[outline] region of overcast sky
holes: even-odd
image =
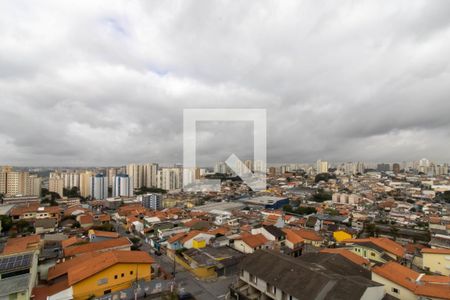
[[[182,163],[182,114],[184,108],[267,108],[268,163],[315,161],[320,158],[332,161],[392,161],[415,160],[424,157],[440,162],[450,161],[450,0],[298,1],[166,1],[6,1],[0,1],[0,164],[44,166],[119,165],[132,162]],[[198,160],[203,163],[226,159],[232,150],[241,157],[252,155],[252,125],[242,122],[237,124],[221,123],[199,126]]]

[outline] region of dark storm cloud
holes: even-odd
[[[156,161],[182,163],[182,114],[184,108],[266,108],[268,121],[268,157],[270,162],[291,162],[312,161],[318,158],[333,160],[413,160],[425,156],[438,161],[448,161],[450,141],[449,101],[450,1],[411,1],[249,1],[137,1],[129,2],[91,1],[71,3],[56,1],[13,1],[0,3],[0,164],[32,165],[115,165],[130,162]],[[198,160],[205,164],[226,158],[228,148],[242,156],[251,155],[252,135],[245,132],[248,126],[231,125],[227,126],[200,127]]]

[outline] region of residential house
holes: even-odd
[[[36,219],[34,223],[35,231],[36,234],[48,233],[55,232],[57,225],[58,224],[56,219],[52,218],[48,218],[46,219]]]
[[[38,278],[37,277],[38,251],[32,251],[30,252],[26,252],[14,253],[0,256],[0,299],[8,299],[27,300],[31,298],[32,294],[32,290],[37,283]]]
[[[395,262],[391,261],[383,265],[373,268],[372,273],[372,280],[384,285],[385,291],[388,294],[398,299],[407,300],[438,299],[450,299],[450,277],[446,276],[436,276],[421,274],[410,269]]]
[[[52,300],[61,299],[88,299],[92,297],[98,297],[129,288],[137,281],[147,281],[151,280],[151,266],[154,262],[153,258],[147,253],[142,251],[110,251],[101,253],[83,255],[56,265],[49,270],[49,275],[50,285],[37,287],[34,290],[35,300],[46,299]]]
[[[239,281],[231,286],[231,295],[240,299],[345,299],[382,299],[385,295],[383,286],[361,275],[354,275],[365,269],[355,265],[345,268],[353,270],[351,275],[343,275],[342,271],[337,268],[313,259],[312,262],[266,250],[259,250],[245,257],[240,265]]]
[[[187,249],[194,248],[198,249],[199,248],[203,248],[210,244],[210,240],[215,237],[214,235],[206,233],[201,231],[193,230],[188,233],[181,241],[183,245],[183,247]]]
[[[113,232],[96,230],[94,230],[92,229],[88,231],[88,235],[90,242],[98,242],[106,240],[116,239],[120,237],[120,236],[117,232]]]
[[[285,245],[289,250],[284,252],[286,254],[296,257],[301,255],[305,241],[295,230],[287,228],[283,228],[283,232],[284,232],[286,236]]]
[[[369,269],[371,265],[369,260],[358,255],[344,248],[327,248],[320,250],[320,253],[327,253],[338,254],[351,261],[356,264],[357,264],[367,269]]]
[[[69,258],[74,256],[78,256],[84,253],[94,251],[99,252],[103,252],[115,250],[131,250],[132,243],[129,239],[125,237],[121,237],[116,239],[106,240],[94,243],[89,243],[78,245],[68,247],[63,250],[64,257]]]
[[[421,250],[423,261],[423,267],[426,271],[447,276],[450,276],[450,249],[439,248],[435,249],[431,248],[425,248]]]
[[[259,233],[254,235],[250,234],[245,234],[240,237],[242,238],[235,239],[234,242],[234,248],[239,251],[243,253],[252,253],[259,249],[267,249],[272,248],[272,244],[263,234]]]
[[[304,243],[316,247],[322,247],[324,242],[324,238],[314,231],[305,229],[296,229],[292,228],[293,231],[298,235],[304,239]]]
[[[350,239],[342,241],[348,246],[346,248],[359,255],[363,257],[368,259],[374,263],[385,263],[389,261],[403,261],[405,254],[405,250],[402,245],[399,244],[394,241],[387,238],[375,238],[371,237],[364,239]]]
[[[285,244],[286,234],[279,228],[273,225],[264,225],[264,226],[252,229],[252,234],[262,234],[268,240],[274,242],[275,245],[279,247],[283,247]]]
[[[39,253],[43,245],[43,241],[41,241],[40,235],[29,235],[31,236],[13,238],[9,238],[7,241],[2,253],[3,255],[12,254],[18,254],[16,253],[35,251]]]
[[[26,205],[14,207],[10,213],[13,221],[25,220],[32,221],[38,219],[43,219],[54,218],[59,222],[61,217],[62,209],[57,206],[50,206],[46,207],[42,206],[38,203],[32,203]]]

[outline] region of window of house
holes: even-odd
[[[257,277],[251,274],[250,275],[250,282],[255,283],[253,284],[257,284]]]
[[[376,256],[374,252],[372,252],[370,253],[372,257]]]
[[[244,277],[244,270],[241,270],[240,275],[242,277]]]
[[[121,273],[121,277],[124,277],[124,273]]]
[[[397,288],[393,288],[390,290],[394,293],[399,294],[399,290]]]
[[[114,279],[118,279],[118,275],[114,275]]]
[[[130,271],[130,275],[133,275],[133,271]]]
[[[268,293],[274,295],[276,294],[276,287],[270,284],[266,284],[266,288]]]

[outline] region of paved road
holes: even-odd
[[[191,293],[197,300],[224,299],[229,290],[229,285],[235,280],[235,276],[220,277],[210,281],[201,281],[195,278],[194,275],[176,263],[175,281],[178,286],[180,291]],[[171,259],[165,255],[152,255],[156,262],[160,265],[162,269],[168,273],[172,273],[174,264],[172,259]],[[147,252],[152,253],[154,249],[148,244],[143,241],[143,244],[140,249]],[[127,234],[121,226],[116,226],[116,230],[121,236],[134,237],[130,234]]]

